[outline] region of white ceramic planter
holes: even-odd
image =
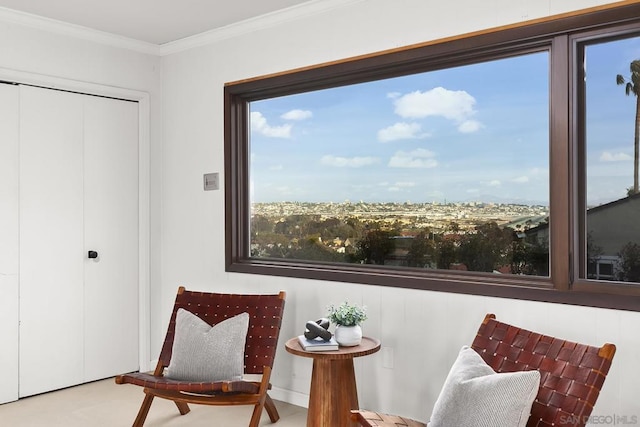
[[[351,326],[347,326],[337,325],[335,331],[335,338],[340,346],[354,346],[359,345],[362,339],[362,330],[360,325]]]

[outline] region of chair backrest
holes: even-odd
[[[194,314],[212,326],[226,319],[245,312],[249,314],[249,325],[245,348],[245,374],[262,374],[264,366],[273,367],[285,303],[285,293],[263,295],[257,294],[229,294],[188,291],[183,287],[179,287],[159,361],[163,367],[167,367],[171,359],[177,310],[182,308]]]
[[[494,320],[496,315],[488,314],[479,329],[472,346],[496,372],[509,372],[529,370],[538,370],[541,374],[540,388],[532,407],[527,427],[562,425],[583,427],[588,420],[610,367],[616,349],[613,344],[605,344],[601,347],[595,347],[563,340],[533,332]]]

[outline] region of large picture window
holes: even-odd
[[[637,175],[637,153],[640,81],[640,17],[640,4],[628,4],[620,7],[600,8],[544,21],[486,32],[330,64],[225,85],[226,253],[228,271],[405,287],[638,310],[640,300],[640,196],[634,186],[634,163]]]
[[[434,71],[250,102],[251,257],[268,258],[347,263],[548,276],[548,242],[528,238],[527,231],[549,221],[549,182],[548,175],[549,135],[549,53],[545,51]]]

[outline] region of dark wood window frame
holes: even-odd
[[[580,250],[584,207],[583,177],[580,172],[580,97],[578,87],[579,72],[574,65],[580,53],[580,44],[595,37],[605,38],[633,32],[640,33],[640,2],[625,2],[449,38],[286,72],[226,84],[224,89],[225,131],[225,243],[226,271],[235,272],[439,291],[640,311],[640,285],[580,279],[578,272],[585,252]],[[249,248],[250,201],[249,196],[249,103],[253,101],[463,65],[540,51],[548,51],[550,55],[550,255],[550,278],[494,274],[487,273],[400,268],[368,265],[332,264],[307,261],[251,258]]]

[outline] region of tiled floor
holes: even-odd
[[[0,426],[5,427],[105,427],[130,426],[134,420],[143,398],[142,387],[130,385],[115,385],[113,378],[99,381],[27,398],[0,406]],[[184,416],[180,416],[173,402],[155,398],[148,416],[145,427],[161,426],[165,427],[182,426],[233,427],[248,426],[252,411],[252,406],[219,407],[200,405],[190,405],[192,411]],[[306,425],[306,409],[286,403],[275,401],[281,418],[275,425],[271,423],[267,414],[263,411],[260,426],[289,427],[302,427]]]

